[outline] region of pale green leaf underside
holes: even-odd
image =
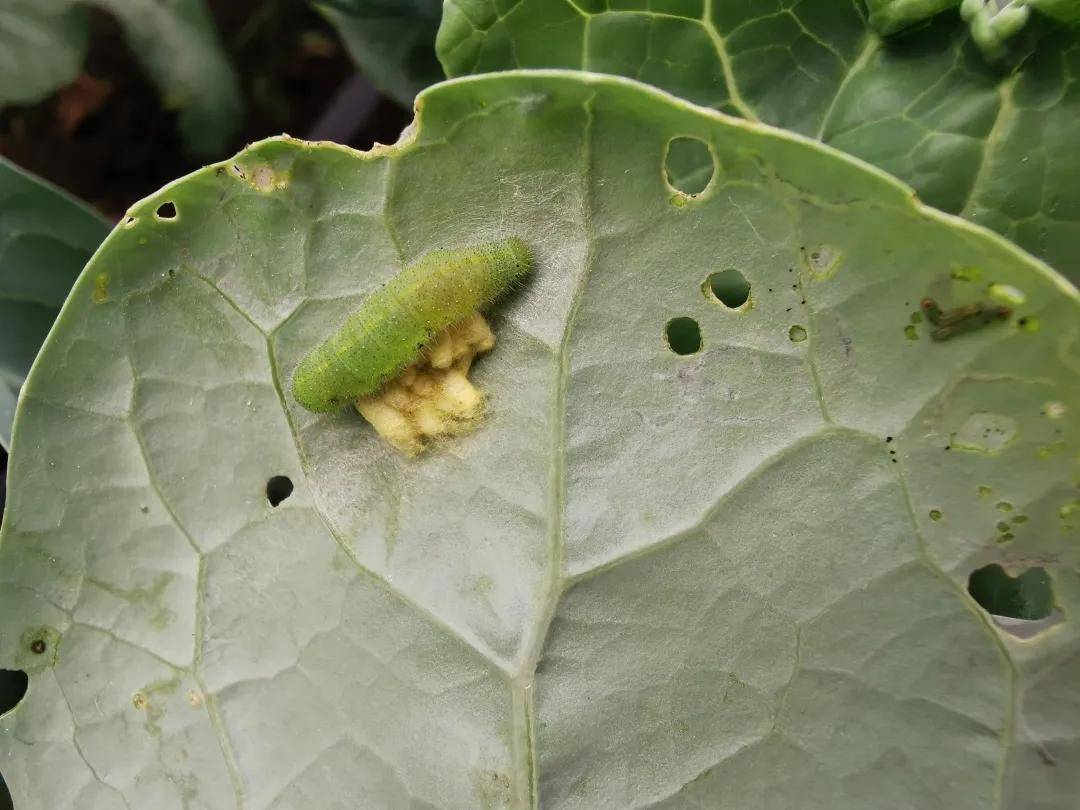
[[[36,355],[78,274],[108,232],[108,225],[101,217],[60,190],[27,173],[0,157],[0,446],[8,447],[12,420],[18,392]]]
[[[130,48],[157,87],[167,108],[179,110],[179,127],[187,147],[195,154],[217,157],[239,125],[243,108],[237,77],[221,44],[212,18],[202,0],[15,0],[13,7],[0,10],[0,108],[8,104],[36,103],[75,79],[81,69],[89,36],[89,23],[85,7],[97,7],[114,16],[121,25]]]
[[[953,10],[905,36],[885,41],[867,25],[851,0],[773,0],[738,3],[714,0],[448,0],[436,44],[448,76],[516,68],[573,68],[622,75],[648,82],[696,103],[800,132],[867,160],[911,184],[925,203],[999,231],[1078,282],[1080,276],[1080,150],[1076,147],[1080,104],[1080,32],[1041,20],[1031,20],[1027,34],[1035,41],[1034,51],[1016,72],[988,63],[970,41],[966,25]],[[931,2],[909,4],[928,14]]]
[[[442,10],[442,0],[333,0],[315,5],[337,30],[352,60],[375,85],[402,104],[411,105],[416,94],[426,87],[444,79],[443,73],[434,52],[434,42]]]
[[[0,664],[32,673],[27,700],[0,724],[0,763],[20,810],[63,807],[635,808],[1068,808],[1080,787],[1080,724],[1075,675],[1080,659],[1080,537],[1068,506],[1077,496],[1080,300],[1063,280],[995,235],[921,207],[890,177],[791,135],[717,115],[624,79],[543,71],[447,82],[420,95],[418,124],[402,144],[370,153],[275,139],[177,182],[133,209],[137,221],[114,232],[82,276],[32,373],[17,417],[0,566]],[[513,235],[527,239],[539,257],[533,282],[492,315],[499,345],[475,370],[490,407],[481,429],[412,461],[389,449],[354,412],[318,417],[297,408],[286,391],[293,365],[369,291],[422,252]],[[1028,642],[1014,641],[964,594],[969,571],[996,560],[1014,570],[1036,559],[1048,569],[1065,620]],[[1027,297],[1016,318],[946,342],[904,336],[921,295],[957,304],[981,297],[987,280],[1015,286]],[[663,156],[674,135],[705,140],[719,164],[713,181],[698,198],[678,198],[664,182]],[[710,272],[738,268],[752,284],[750,307],[731,312],[700,290]],[[702,351],[680,358],[665,345],[665,324],[676,315],[699,321]],[[995,530],[1005,500],[1028,518],[1003,545]],[[297,488],[274,509],[263,494],[271,475],[289,475]],[[1010,428],[994,453],[944,446],[986,444],[981,425]],[[950,280],[958,267],[980,267],[983,282]],[[158,223],[152,213],[168,199],[179,218]],[[52,637],[60,647],[35,656],[31,640]]]

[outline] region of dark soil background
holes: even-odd
[[[209,162],[226,158],[249,143],[279,133],[333,140],[366,150],[375,142],[392,143],[412,117],[411,111],[380,95],[355,70],[332,28],[303,0],[207,0],[223,42],[238,73],[247,105],[245,121],[233,143],[219,155],[200,160],[187,154],[178,136],[174,112],[163,109],[157,92],[130,52],[113,17],[93,11],[93,40],[82,74],[74,84],[35,106],[5,108],[0,114],[0,154],[92,204],[110,219],[118,220],[130,205],[169,182]],[[23,674],[0,670],[0,715],[16,703],[25,689]],[[7,455],[0,449],[0,520],[5,503]],[[11,810],[12,804],[0,774],[0,810]]]
[[[329,24],[306,3],[298,0],[209,0],[223,43],[239,73],[247,106],[245,123],[231,145],[210,161],[188,156],[178,136],[174,112],[162,108],[157,92],[127,47],[116,20],[101,11],[92,13],[93,40],[81,79],[42,103],[28,107],[9,107],[0,114],[0,154],[82,198],[113,219],[119,219],[128,206],[165,184],[213,160],[224,159],[250,142],[283,132],[306,138],[319,126],[343,87],[347,92],[356,72]],[[412,115],[390,100],[379,97],[369,86],[360,90],[359,104],[367,108],[359,121],[346,121],[333,133],[320,128],[319,136],[367,149],[375,142],[393,143]]]

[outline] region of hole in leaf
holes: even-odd
[[[1029,568],[1016,577],[1010,576],[1000,565],[995,563],[973,571],[969,577],[968,591],[978,604],[991,614],[1007,618],[1034,621],[1046,618],[1053,612],[1054,600],[1050,578],[1045,569],[1041,567]]]
[[[137,218],[133,216],[127,216],[122,225],[126,228],[130,228],[134,226],[137,222]]]
[[[725,306],[731,309],[737,309],[746,304],[750,296],[751,285],[741,272],[732,269],[710,274],[702,288],[704,293],[713,297]]]
[[[276,507],[285,500],[292,494],[294,488],[293,483],[289,477],[281,475],[276,475],[269,479],[266,486],[266,497],[271,507]]]
[[[702,339],[699,324],[693,318],[685,317],[677,317],[668,322],[666,329],[666,336],[668,344],[672,351],[680,355],[686,355],[693,354],[700,350],[702,345]]]
[[[174,203],[170,201],[165,201],[155,210],[155,217],[160,220],[169,220],[177,218],[177,209]]]
[[[28,687],[28,676],[23,670],[14,670],[0,669],[0,718],[16,708],[25,695]]]
[[[668,184],[672,189],[687,195],[695,195],[701,193],[710,183],[715,172],[715,161],[706,143],[697,138],[681,136],[669,141],[665,158],[665,170]]]

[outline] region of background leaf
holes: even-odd
[[[202,0],[86,0],[85,5],[71,0],[17,0],[14,7],[0,13],[0,106],[15,103],[24,104],[38,102],[76,78],[87,48],[89,33],[86,6],[98,7],[119,20],[132,51],[157,86],[165,106],[179,110],[179,126],[186,146],[197,156],[216,156],[238,129],[244,106],[235,72],[223,49],[212,19]]]
[[[0,723],[0,762],[20,810],[71,806],[204,807],[564,807],[1069,808],[1080,788],[1076,670],[1080,654],[1077,500],[1080,299],[1064,280],[996,235],[920,205],[894,179],[803,138],[716,114],[627,80],[580,73],[510,73],[438,85],[419,96],[417,124],[403,143],[364,154],[333,145],[274,139],[179,181],[133,208],[135,221],[114,231],[80,278],[29,380],[16,418],[9,507],[0,541],[0,666],[30,673],[27,699]],[[286,391],[294,364],[373,288],[425,251],[511,235],[527,239],[539,257],[534,280],[492,315],[499,345],[475,369],[491,407],[477,432],[409,461],[388,447],[352,412],[319,417],[297,408]],[[995,563],[1017,574],[1039,560],[1064,621],[1022,643],[1001,628],[965,593],[971,571]],[[917,309],[926,294],[948,307],[984,299],[991,283],[1011,286],[1017,315],[951,340],[932,341]],[[700,195],[673,189],[664,162],[691,158],[694,138],[715,167]],[[292,479],[292,495],[271,507],[265,488],[276,475]],[[697,323],[698,351],[669,334],[675,319]],[[732,269],[750,285],[749,297],[733,308],[739,287],[711,277]]]
[[[865,0],[869,23],[883,35],[894,34],[914,24],[933,17],[944,11],[960,6],[960,0]]]
[[[1073,0],[1027,0],[1027,5],[1048,16],[1059,21],[1072,24],[1080,22],[1080,5]]]
[[[68,0],[8,0],[0,11],[0,108],[10,104],[28,104],[37,102],[74,80],[78,74],[87,50],[89,37],[85,9],[71,4]]]
[[[107,11],[118,19],[135,55],[158,87],[165,105],[179,110],[179,127],[186,146],[196,155],[216,156],[239,127],[244,105],[235,71],[221,46],[213,20],[202,0],[90,0],[94,5]]]
[[[444,79],[443,72],[434,51],[434,41],[442,10],[442,0],[335,0],[314,4],[337,29],[352,59],[373,84],[405,106],[411,106],[415,95],[426,87]]]
[[[965,5],[959,0],[865,0],[870,22],[878,31],[885,35],[892,34],[947,10]],[[1053,19],[1072,24],[1080,21],[1080,5],[1073,0],[968,0],[972,11],[983,7],[995,14],[1004,9],[1029,7]]]
[[[1080,153],[1075,146],[1076,121],[1080,119],[1080,31],[1033,19],[1026,34],[1031,54],[1015,70],[987,62],[969,38],[966,24],[952,11],[897,40],[884,40],[865,22],[855,3],[832,0],[772,0],[756,4],[684,0],[644,3],[624,1],[523,0],[507,7],[492,0],[448,0],[436,44],[448,76],[516,68],[571,68],[618,74],[642,80],[699,104],[785,128],[816,138],[875,164],[910,184],[926,203],[994,229],[1054,266],[1075,282],[1080,279]],[[896,4],[925,13],[944,4]]]
[[[9,447],[11,422],[19,390],[33,361],[74,281],[93,252],[108,233],[109,225],[100,215],[52,185],[27,173],[0,157],[0,446]]]

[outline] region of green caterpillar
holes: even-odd
[[[293,375],[292,392],[298,403],[312,412],[331,412],[356,399],[376,392],[383,384],[399,375],[443,329],[490,305],[533,269],[533,252],[520,238],[511,238],[463,249],[433,251],[421,257],[368,297],[360,308],[349,316],[341,327],[302,359]]]

